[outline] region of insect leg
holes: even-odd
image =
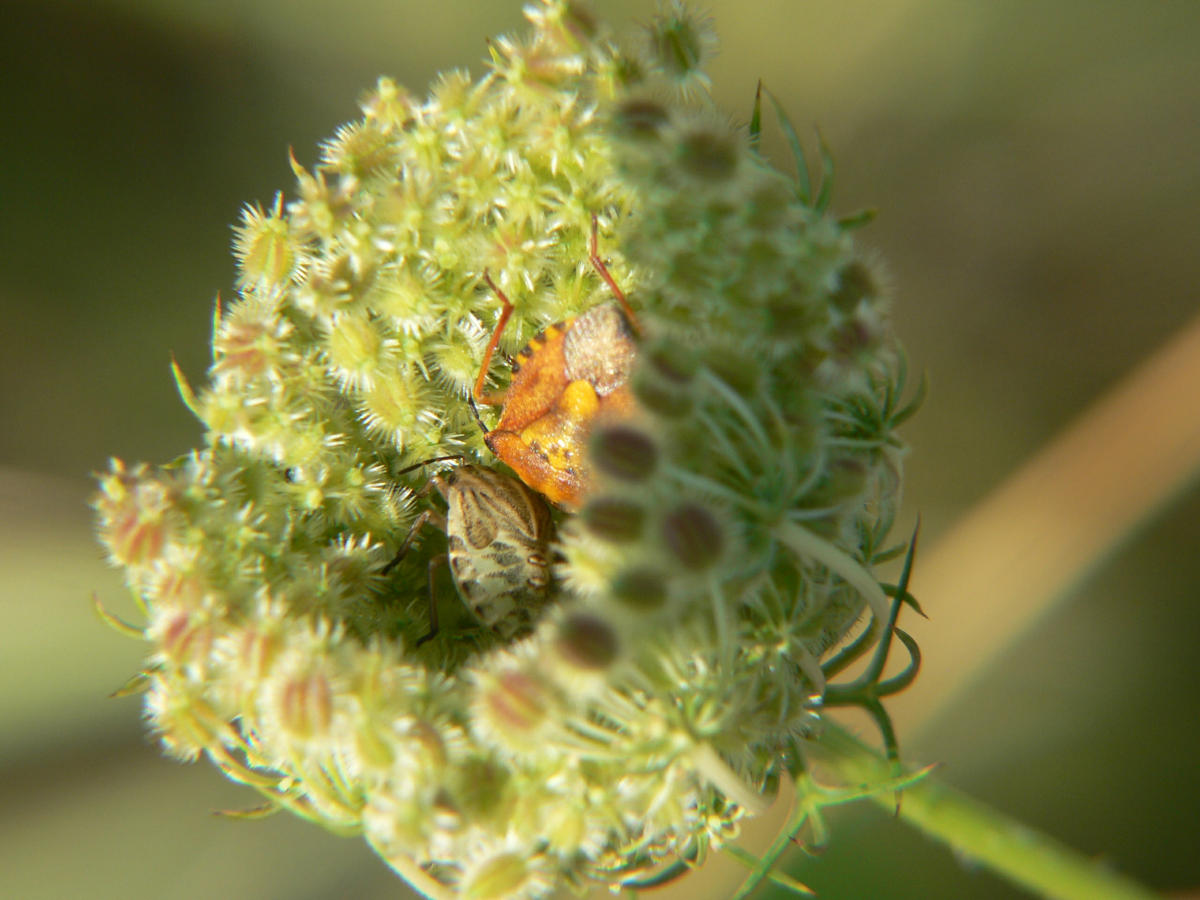
[[[640,333],[637,319],[624,293],[618,286],[598,252],[598,217],[593,213],[589,252],[589,258],[595,268],[615,296],[634,331]]]
[[[407,553],[420,530],[428,524],[432,524],[444,533],[446,525],[444,516],[435,510],[427,509],[417,517],[393,559],[380,572],[385,575],[398,565]]]
[[[503,392],[484,392],[484,385],[489,366],[495,353],[502,333],[513,310],[513,305],[491,278],[489,273],[484,271],[484,280],[501,301],[503,305],[496,327],[488,343],[472,395],[476,401],[489,405],[499,405],[503,403],[504,397]]]
[[[430,628],[429,632],[419,639],[414,646],[418,647],[435,637],[439,630],[435,591],[435,582],[437,569],[442,565],[447,564],[448,559],[447,554],[438,554],[430,559],[428,570],[429,587],[428,600],[428,612]]]

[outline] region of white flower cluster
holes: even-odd
[[[877,279],[840,223],[757,154],[753,139],[693,100],[714,43],[706,21],[674,2],[652,21],[644,45],[625,51],[571,0],[544,0],[529,9],[530,34],[495,39],[486,76],[445,75],[422,101],[384,78],[363,102],[363,118],[340,129],[312,173],[297,168],[298,200],[246,212],[235,247],[242,271],[236,300],[219,310],[208,386],[183,396],[208,429],[211,445],[160,469],[114,463],[96,499],[102,538],[144,606],[152,650],[142,677],[150,723],[173,755],[208,758],[276,804],[338,831],[360,832],[399,873],[430,897],[537,898],[562,885],[635,885],[674,862],[694,863],[734,835],[739,817],[761,810],[817,725],[825,678],[820,661],[866,609],[882,622],[887,603],[869,568],[883,556],[899,489],[898,364]],[[519,349],[511,378],[487,360]],[[503,401],[500,412],[476,408],[471,399]]]

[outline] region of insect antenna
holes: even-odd
[[[456,460],[462,461],[465,458],[460,454],[447,455],[429,458],[407,466],[394,473],[396,475],[403,475],[432,463],[441,461]],[[479,418],[477,412],[475,417]]]
[[[482,419],[476,402],[474,396],[468,396],[468,400],[472,413],[485,438],[491,432]]]

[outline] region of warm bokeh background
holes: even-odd
[[[335,838],[286,815],[251,824],[212,817],[209,810],[257,802],[204,765],[185,768],[162,759],[143,734],[136,700],[105,700],[139,664],[140,646],[101,627],[88,609],[93,589],[119,612],[131,607],[91,537],[88,475],[110,455],[163,462],[200,442],[200,430],[178,400],[167,368],[171,353],[196,381],[205,369],[213,297],[233,284],[229,229],[242,204],[293,189],[286,151],[311,165],[317,142],[355,115],[358,93],[385,72],[420,92],[438,69],[464,65],[479,74],[485,36],[520,26],[519,0],[351,0],[297,3],[293,0],[6,0],[0,48],[0,336],[0,896],[18,898],[386,898],[404,893],[362,842]],[[818,123],[839,161],[838,211],[877,205],[882,215],[861,237],[886,260],[897,290],[896,320],[915,367],[929,370],[933,391],[910,427],[909,517],[920,510],[928,548],[993,487],[1196,313],[1200,289],[1200,5],[1088,0],[967,4],[943,0],[712,0],[723,51],[711,69],[718,105],[745,122],[759,76],[779,95],[799,127]],[[942,762],[945,779],[1166,891],[1200,886],[1200,700],[1200,495],[1186,491],[1014,640],[906,743],[911,759]],[[1007,898],[1021,895],[867,806],[836,817],[833,847],[799,874],[827,898]],[[596,6],[626,30],[652,6],[614,0]],[[938,606],[927,605],[933,621],[909,624],[918,638],[938,628]],[[971,605],[970,581],[952,601]]]

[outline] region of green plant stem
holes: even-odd
[[[1157,895],[1098,861],[1090,859],[1042,833],[1016,821],[928,775],[904,790],[897,815],[928,835],[943,842],[968,859],[983,864],[1005,878],[1045,897],[1061,900],[1147,900]],[[883,782],[895,775],[889,762],[836,725],[829,721],[814,748],[814,758],[846,783]],[[871,799],[891,812],[896,812],[896,796],[890,792],[874,794]]]

